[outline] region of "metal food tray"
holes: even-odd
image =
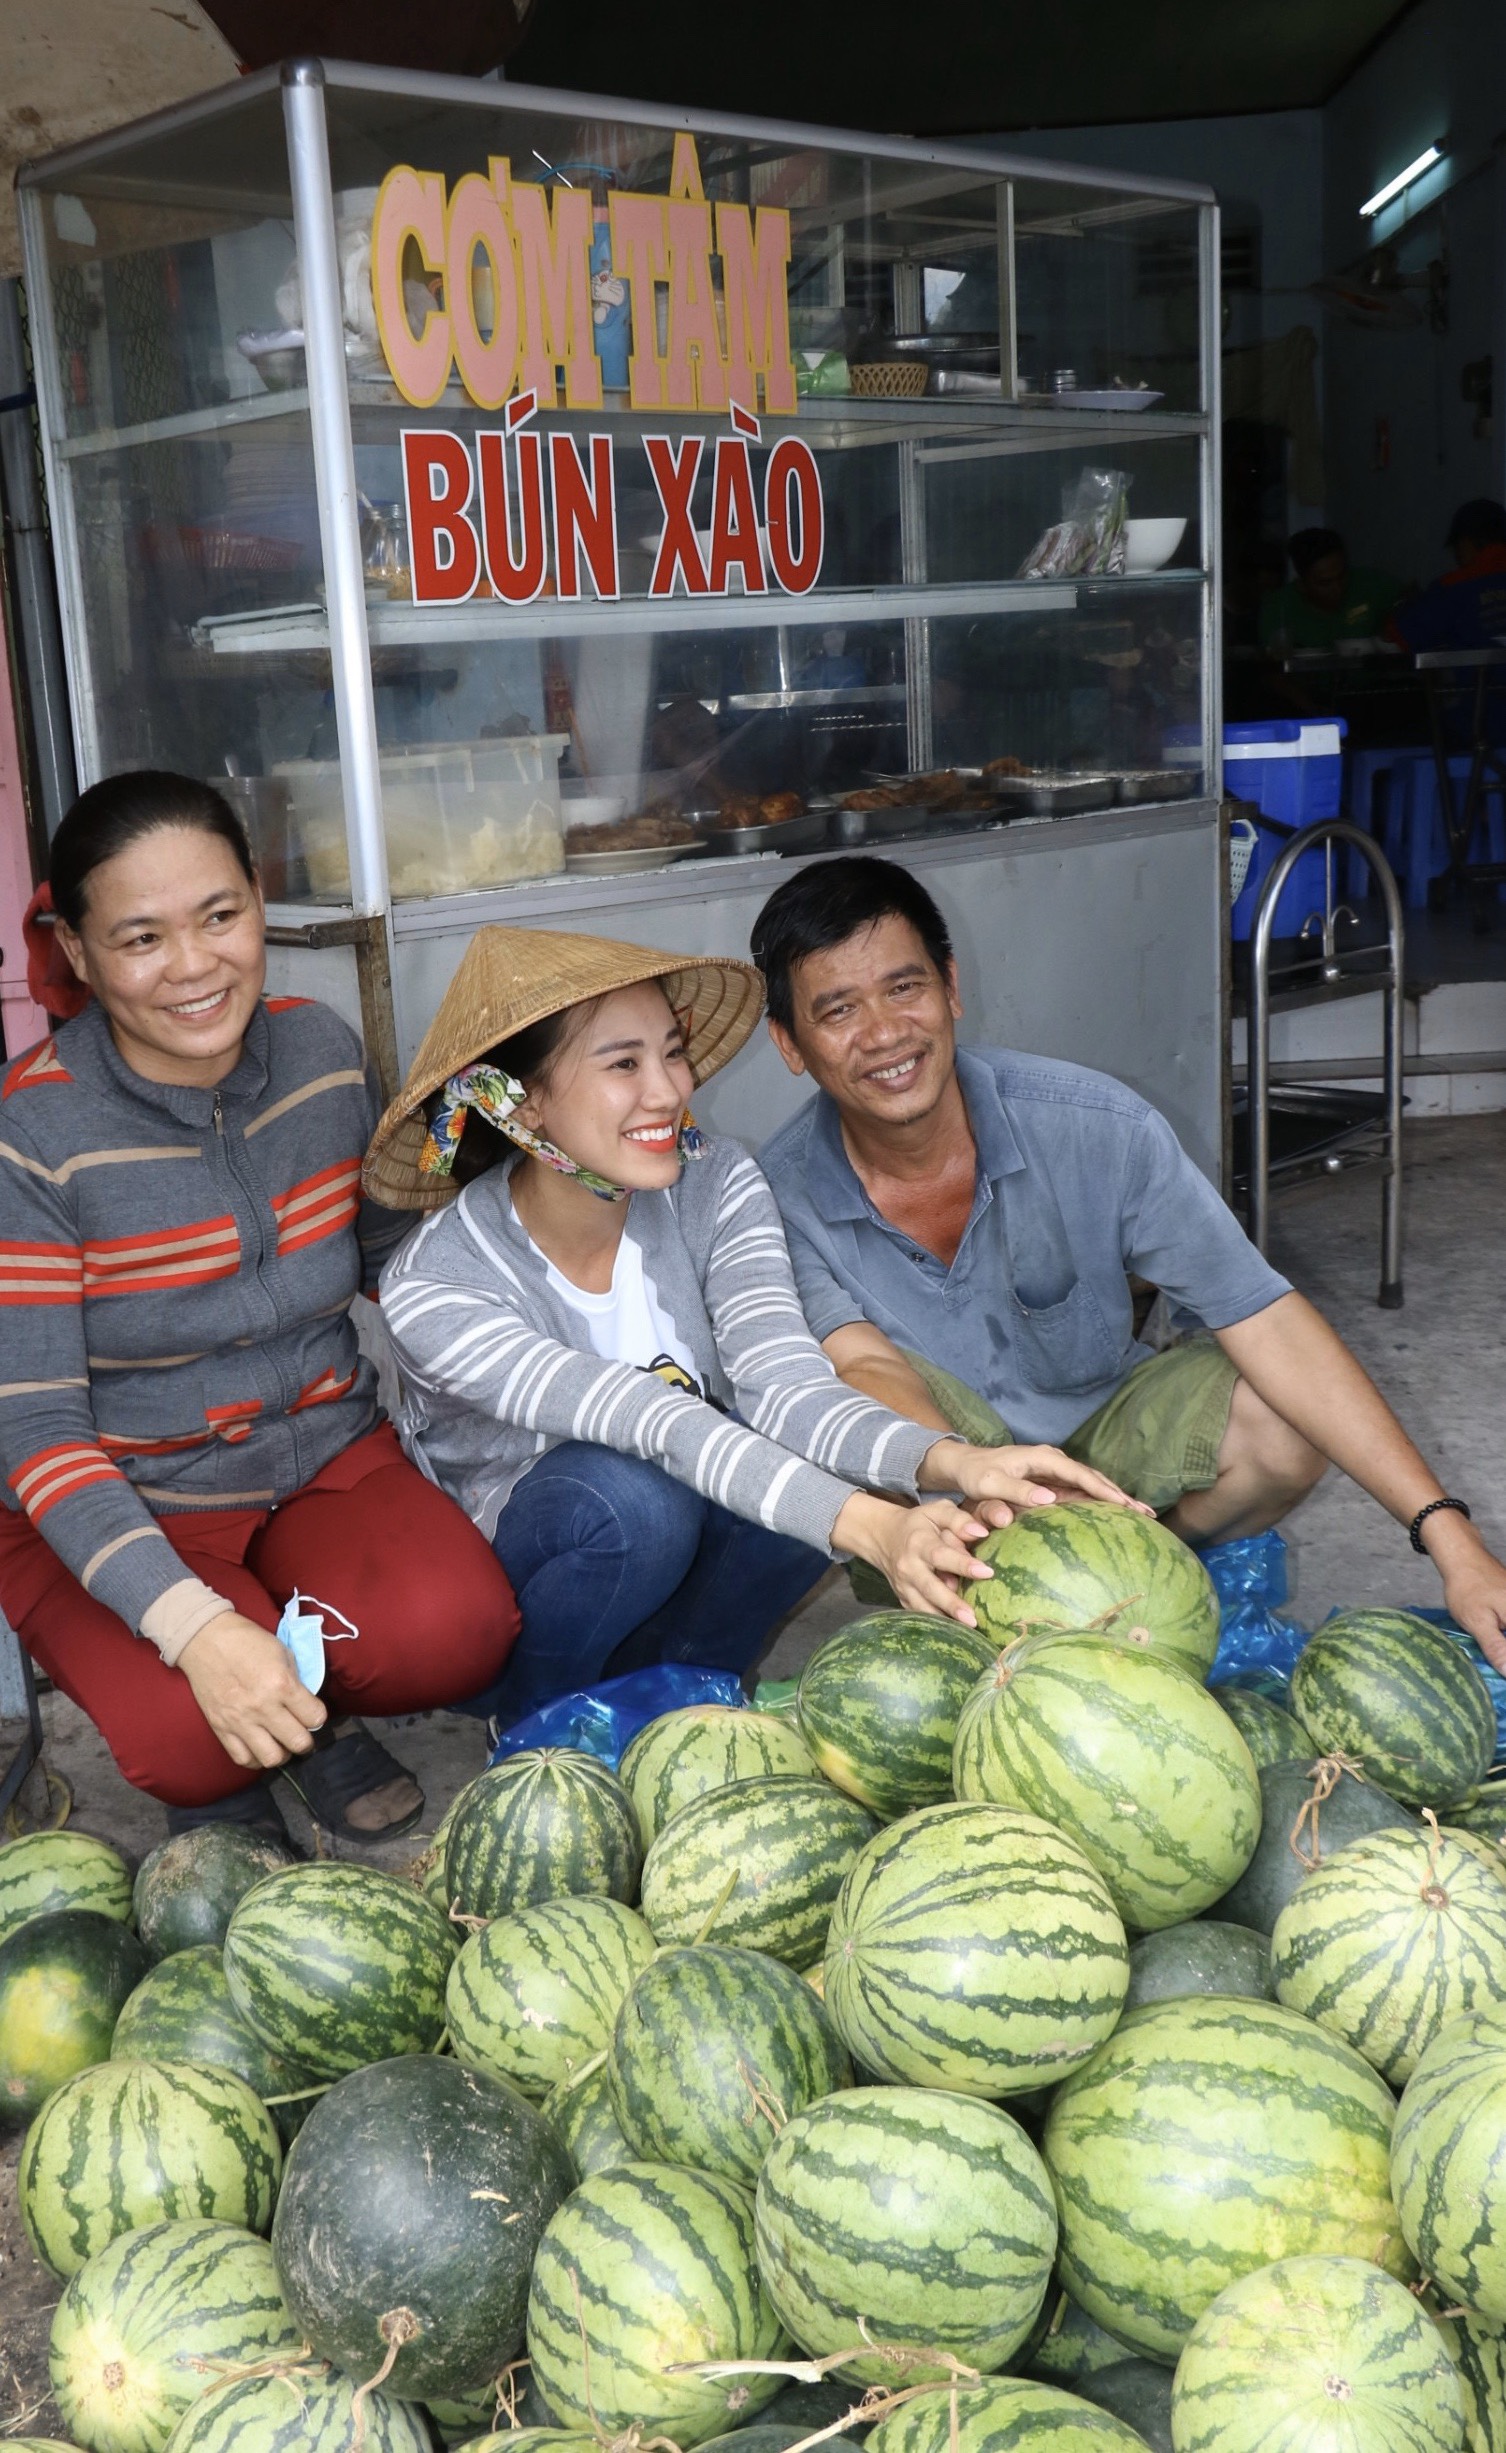
[[[820,848],[827,842],[829,812],[820,810],[779,822],[760,822],[743,825],[707,827],[704,834],[705,847],[709,853],[725,856],[773,851],[792,855]]]
[[[1114,778],[1115,800],[1118,805],[1131,806],[1189,798],[1194,796],[1200,780],[1198,770],[1186,767],[1124,771]]]
[[[1112,774],[1053,773],[1044,770],[1032,775],[1017,777],[1002,776],[991,779],[991,787],[1010,810],[1044,816],[1061,816],[1107,808],[1114,804],[1116,779]]]
[[[831,811],[829,822],[830,841],[845,847],[852,847],[923,831],[928,814],[924,803],[904,803],[895,806],[855,809],[838,806]]]
[[[1015,814],[1001,798],[995,797],[984,801],[953,803],[931,807],[926,813],[928,826],[933,831],[968,831],[1003,822]]]

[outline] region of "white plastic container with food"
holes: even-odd
[[[486,890],[561,872],[564,867],[558,765],[566,734],[517,734],[477,742],[395,748],[381,752],[380,771],[391,890],[396,901]],[[342,899],[350,885],[339,765],[334,761],[292,760],[274,767],[290,791],[289,853],[306,864],[309,891],[318,899]]]

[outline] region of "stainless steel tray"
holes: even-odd
[[[1198,770],[1185,767],[1125,771],[1115,777],[1115,802],[1120,805],[1136,805],[1185,799],[1194,796],[1200,780]]]
[[[1114,802],[1116,778],[1112,774],[1040,773],[1019,777],[1003,776],[991,779],[991,786],[1008,810],[1038,815],[1061,816],[1110,807]]]
[[[921,804],[902,804],[897,806],[862,809],[834,808],[829,818],[829,839],[835,844],[849,847],[925,832],[928,814]]]
[[[828,811],[820,810],[780,822],[705,828],[705,845],[708,853],[724,855],[772,852],[793,855],[822,847],[828,839]]]

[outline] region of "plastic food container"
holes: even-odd
[[[389,750],[379,760],[392,896],[399,900],[477,892],[564,871],[558,764],[568,736],[558,733]],[[343,900],[350,890],[343,799],[338,762],[301,760],[282,763],[273,771],[289,785],[289,849],[302,855],[314,899]]]

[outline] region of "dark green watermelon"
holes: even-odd
[[[1245,1926],[1205,1918],[1143,1936],[1130,1949],[1130,1984],[1124,2006],[1126,2012],[1145,2003],[1203,1993],[1273,1999],[1269,1973],[1269,1948],[1265,1937]]]
[[[784,2453],[829,2421],[813,2420],[807,2429],[796,2423],[769,2423],[765,2412],[747,2426],[705,2441],[698,2453]],[[843,2433],[824,2440],[831,2453],[856,2453],[857,2440]],[[848,2388],[845,2406],[852,2407],[860,2399],[860,2389]]]
[[[208,1943],[221,1946],[232,1914],[241,1897],[254,1883],[296,1861],[293,1852],[249,1831],[226,1824],[205,1824],[169,1838],[149,1853],[136,1875],[133,1894],[134,1913],[139,1933],[153,1960]]]
[[[1154,2453],[1174,2453],[1171,2420],[1174,2370],[1145,2358],[1129,2358],[1084,2377],[1076,2388],[1082,2396],[1132,2427]]]
[[[108,2058],[119,2011],[151,1964],[141,1943],[119,1919],[93,1910],[64,1909],[33,1917],[0,1944],[0,2116],[29,2122],[57,2087],[87,2068]]]
[[[765,2428],[798,2429],[801,2435],[795,2441],[815,2433],[854,2410],[863,2391],[829,2376],[819,2384],[807,2385],[789,2381],[748,2427],[734,2432],[735,2446],[743,2448],[749,2435]],[[860,2421],[845,2427],[841,2438],[827,2441],[831,2443],[864,2442],[870,2431],[870,2426]]]
[[[523,2347],[530,2272],[544,2226],[575,2184],[564,2142],[526,2099],[505,2082],[431,2055],[403,2055],[353,2072],[318,2101],[289,2153],[273,2226],[273,2246],[288,2307],[315,2351],[358,2379],[373,2376],[394,2349],[389,2388],[404,2401],[467,2393],[496,2377]]]
[[[1415,1824],[1417,1817],[1376,1784],[1347,1771],[1339,1772],[1336,1785],[1320,1804],[1314,1803],[1327,1776],[1321,1770],[1323,1758],[1269,1765],[1261,1771],[1262,1831],[1253,1856],[1241,1877],[1216,1903],[1217,1918],[1267,1935],[1314,1859],[1326,1861],[1347,1843],[1382,1828]]]
[[[1480,1787],[1477,1794],[1466,1803],[1451,1808],[1442,1819],[1447,1827],[1467,1831],[1506,1849],[1506,1775],[1496,1773]]]

